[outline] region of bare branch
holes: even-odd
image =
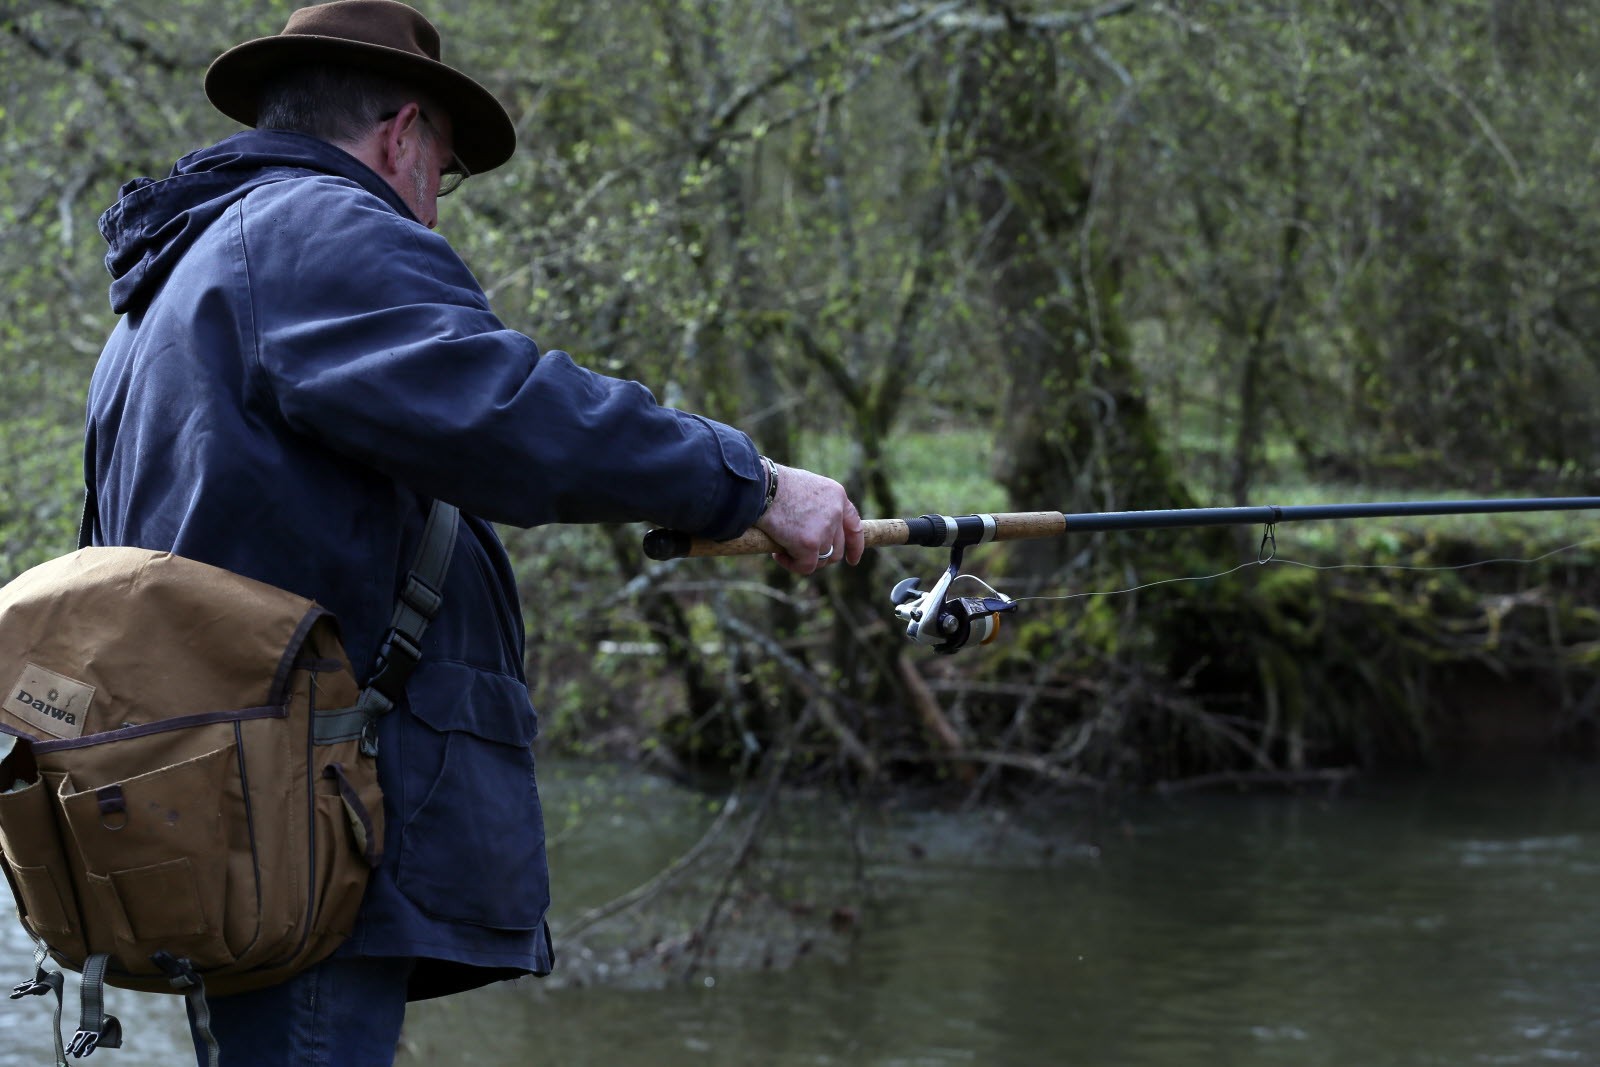
[[[1128,13],[1141,4],[1144,0],[1110,0],[1086,11],[1078,10],[1032,13],[1007,12],[1000,14],[982,14],[968,10],[949,10],[957,5],[940,5],[943,9],[927,20],[941,29],[988,33],[1015,32],[1020,29],[1055,32],[1075,29]],[[902,5],[897,14],[915,10],[915,5]]]
[[[1518,188],[1525,186],[1525,178],[1519,163],[1486,114],[1457,86],[1437,71],[1422,58],[1416,41],[1404,24],[1400,14],[1389,0],[1383,0],[1383,6],[1389,13],[1404,40],[1407,53],[1433,84],[1447,94],[1465,109],[1474,123],[1509,169]]]
[[[878,773],[879,763],[870,750],[838,716],[835,704],[845,701],[843,694],[827,686],[804,665],[768,635],[734,617],[727,617],[722,620],[724,626],[744,639],[757,645],[812,695],[816,715],[835,737],[843,753],[870,777]]]
[[[884,754],[884,762],[925,763],[972,763],[1024,770],[1063,788],[1103,792],[1106,788],[1106,783],[1096,778],[1062,769],[1043,757],[1011,752],[973,751],[949,753],[902,750],[893,750]]]

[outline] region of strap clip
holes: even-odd
[[[420,661],[421,655],[420,646],[404,633],[392,628],[386,636],[377,658],[377,667],[368,684],[392,702],[398,702],[407,680]]]
[[[34,979],[20,983],[13,987],[9,994],[8,999],[17,1000],[30,995],[43,995],[51,992],[54,987],[48,980],[47,975],[41,970]]]
[[[66,1047],[66,1051],[75,1058],[87,1057],[98,1048],[120,1048],[122,1044],[122,1031],[120,1021],[113,1015],[104,1015],[99,1030],[78,1030]]]

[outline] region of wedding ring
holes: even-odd
[[[819,554],[818,559],[819,562],[825,561],[831,557],[835,550],[835,546],[830,544],[826,551]]]

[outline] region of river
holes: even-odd
[[[872,898],[794,964],[768,969],[707,964],[688,982],[648,980],[650,967],[635,968],[621,985],[520,982],[412,1007],[399,1064],[844,1067],[1037,1067],[1043,1065],[1378,1067],[1422,1065],[1600,1063],[1600,773],[1579,766],[1511,776],[1358,783],[1338,796],[1189,795],[1124,802],[1103,813],[890,812],[860,820]],[[712,814],[703,800],[651,779],[619,777],[589,768],[555,767],[546,772],[558,896],[574,914],[657,868],[693,842]],[[127,1048],[100,1052],[103,1067],[185,1064],[180,1006],[174,999],[112,991],[111,1007],[127,1029]],[[0,1005],[0,1067],[48,1063],[48,1012],[44,998]],[[0,926],[0,951],[21,980],[29,966],[25,938],[9,915]],[[787,856],[836,857],[835,841],[787,841]],[[818,819],[807,832],[827,836],[838,819]],[[827,871],[817,901],[829,907]]]

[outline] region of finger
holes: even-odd
[[[852,503],[848,502],[843,525],[844,541],[844,560],[853,566],[857,565],[864,554],[865,547],[865,537],[864,526],[857,510]]]
[[[773,560],[785,569],[801,577],[807,577],[819,570],[822,565],[817,556],[811,556],[809,564],[803,561],[802,557],[797,557],[787,552],[772,553]]]

